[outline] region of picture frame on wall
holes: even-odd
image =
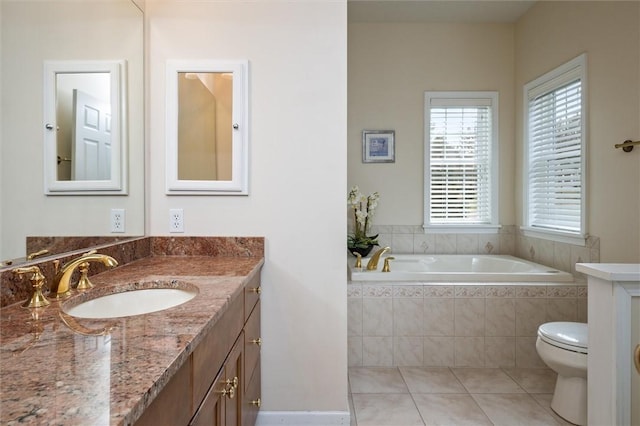
[[[391,163],[395,162],[395,131],[391,130],[363,130],[362,138],[363,152],[362,163]]]

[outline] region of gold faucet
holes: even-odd
[[[57,298],[64,298],[69,296],[71,288],[70,282],[72,274],[77,267],[85,263],[92,261],[99,261],[108,267],[114,267],[118,265],[118,262],[112,257],[102,254],[92,253],[90,252],[66,263],[56,274],[50,288],[50,297]]]
[[[395,259],[395,258],[391,256],[384,258],[384,264],[382,270],[382,272],[391,272],[390,265],[390,261]]]
[[[356,257],[356,261],[354,265],[354,268],[357,269],[362,269],[362,258],[361,254],[355,251],[353,253]]]
[[[369,270],[376,270],[380,257],[386,252],[391,250],[389,246],[384,248],[380,249],[374,253],[374,254],[370,259],[367,264],[366,269]]]

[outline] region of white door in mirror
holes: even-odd
[[[123,103],[126,98],[126,61],[45,61],[44,72],[44,157],[45,195],[100,195],[127,194],[126,170],[127,150],[127,134],[126,109]],[[82,90],[101,100],[105,105],[100,112],[96,111],[89,105],[92,114],[81,113],[82,121],[90,127],[100,125],[100,141],[94,137],[78,131],[74,124],[74,100]],[[78,137],[82,144],[73,143],[74,136]],[[89,174],[82,171],[91,170]],[[83,118],[94,118],[87,121]],[[64,168],[70,171],[64,173]]]

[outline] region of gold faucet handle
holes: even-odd
[[[390,261],[395,259],[395,258],[391,256],[384,258],[384,263],[383,267],[382,272],[390,272]]]
[[[32,308],[36,308],[48,306],[51,303],[46,299],[42,293],[42,288],[45,283],[45,278],[38,266],[32,266],[28,267],[14,268],[12,272],[21,276],[25,274],[31,274],[29,279],[34,290],[34,291],[30,299],[26,301],[22,304],[23,307]]]
[[[356,257],[356,261],[353,268],[360,269],[362,268],[362,258],[361,254],[355,251],[353,253]]]
[[[49,250],[44,249],[42,250],[28,254],[27,259],[28,260],[32,260],[37,257],[40,256],[44,255],[49,253]]]
[[[80,273],[80,277],[76,289],[80,291],[88,290],[94,286],[90,281],[88,277],[89,267],[89,262],[85,262],[78,265],[78,270]]]

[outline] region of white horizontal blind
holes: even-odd
[[[430,100],[428,152],[428,166],[429,224],[492,224],[492,137],[492,112],[491,99],[455,99],[434,98]]]
[[[550,82],[529,91],[528,96],[528,223],[530,227],[573,233],[582,233],[583,179],[583,119],[582,80],[574,71],[557,78]]]

